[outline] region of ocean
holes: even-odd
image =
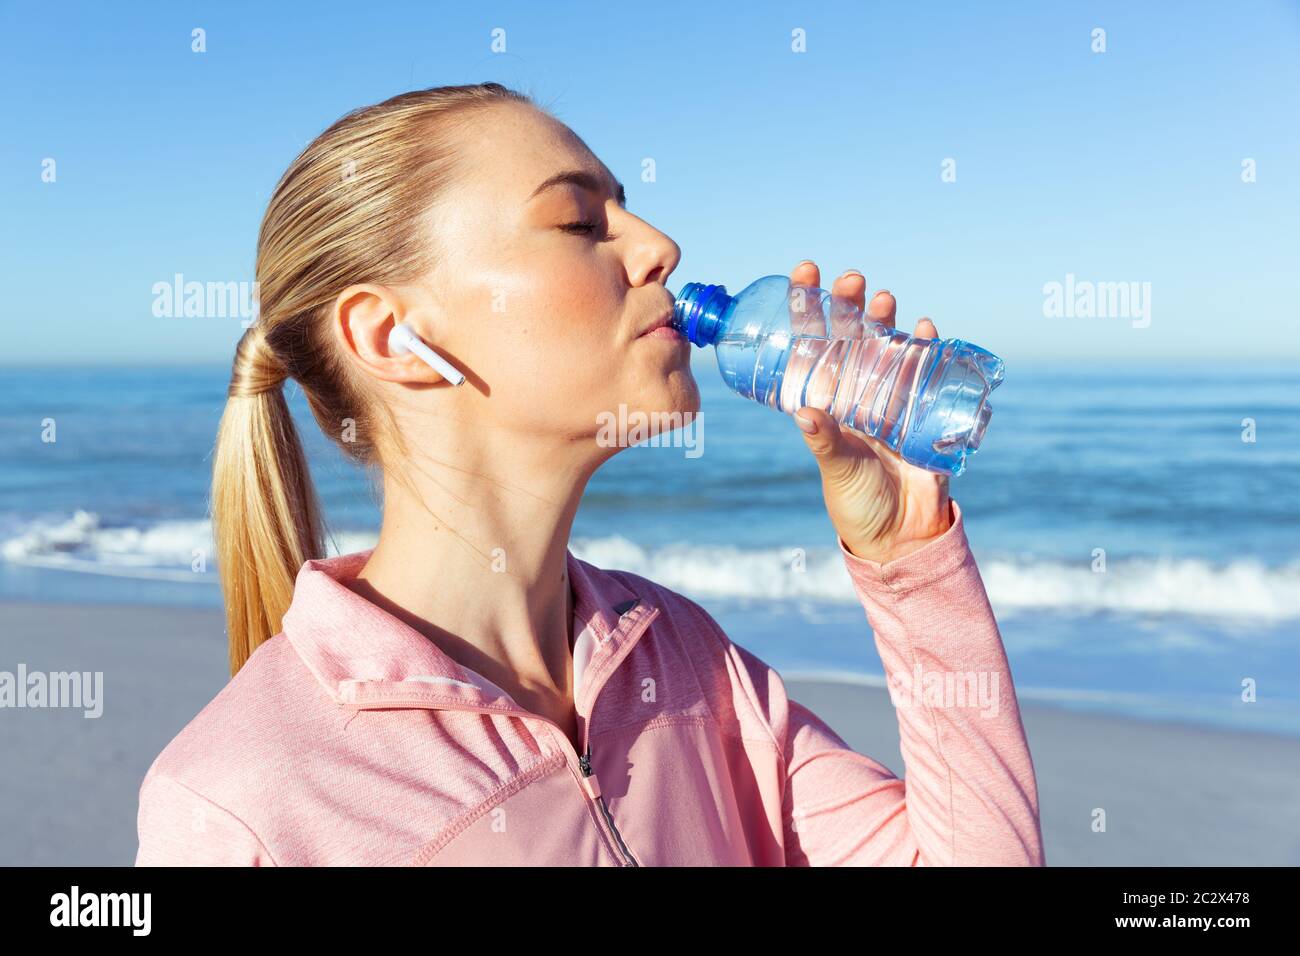
[[[992,400],[994,413],[981,449],[952,486],[1008,650],[1019,695],[1068,707],[1298,736],[1300,730],[1300,369],[1293,364],[1241,364],[1226,359],[1190,365],[1011,364]],[[739,398],[724,388],[710,359],[696,366],[704,412],[690,439],[626,449],[600,469],[589,485],[569,543],[576,555],[598,565],[635,571],[701,602],[735,640],[788,676],[824,676],[884,685],[866,617],[852,592],[823,506],[818,471],[790,417]],[[192,571],[195,549],[212,555],[207,503],[212,445],[224,401],[228,366],[210,367],[0,369],[0,600],[221,606],[216,567]],[[372,545],[380,516],[370,483],[320,435],[295,384],[288,385],[332,533],[331,554]]]

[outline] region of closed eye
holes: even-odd
[[[595,221],[579,221],[562,225],[559,228],[567,232],[578,235],[590,235],[602,224]],[[606,241],[613,239],[618,237],[610,235],[606,237]]]

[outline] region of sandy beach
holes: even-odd
[[[0,829],[5,834],[0,865],[131,865],[135,854],[138,786],[149,764],[180,728],[224,685],[228,674],[222,617],[216,611],[126,606],[70,606],[0,602],[0,670],[103,672],[103,716],[88,719],[79,708],[0,710],[4,760]],[[1035,703],[1021,703],[1039,786],[1048,865],[1300,865],[1300,739],[1076,712]],[[901,773],[896,720],[885,690],[869,686],[787,677],[789,694],[818,713],[853,747]],[[1106,810],[1106,833],[1094,833],[1091,826],[1095,808]]]

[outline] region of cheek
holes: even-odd
[[[492,391],[494,404],[526,419],[561,417],[568,422],[610,402],[604,393],[617,386],[619,371],[620,299],[604,286],[608,277],[591,275],[591,262],[582,262],[578,256],[552,256],[513,261],[512,267],[481,273],[475,282],[465,288],[464,316],[474,323],[467,346],[477,369]]]
[[[487,315],[500,335],[557,341],[565,336],[581,337],[605,331],[612,332],[618,319],[618,301],[607,287],[608,276],[600,272],[591,256],[569,251],[563,245],[532,253],[506,254],[497,256],[503,264],[497,268],[480,270],[469,289],[471,300],[469,314]],[[487,262],[495,257],[485,254]]]

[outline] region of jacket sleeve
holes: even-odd
[[[151,767],[142,784],[139,796],[138,827],[139,846],[135,866],[275,866],[275,862],[257,836],[238,818],[192,789]]]
[[[900,780],[875,760],[857,753],[809,709],[792,700],[782,700],[772,726],[783,752],[786,793],[782,804],[788,865],[1044,865],[1035,775],[999,630],[966,537],[960,507],[952,500],[952,525],[943,535],[916,551],[883,565],[854,555],[837,539],[856,592],[871,624],[897,718],[906,779]]]

